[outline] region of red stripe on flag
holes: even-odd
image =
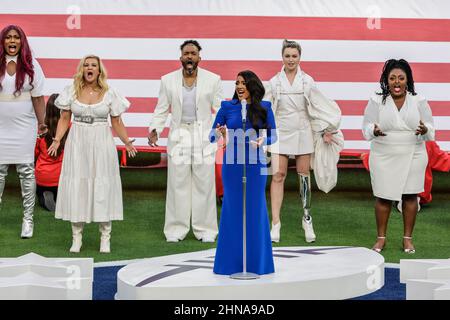
[[[143,98],[127,97],[131,104],[130,108],[127,111],[127,113],[153,113],[157,104],[158,98]],[[363,115],[368,102],[367,100],[339,100],[335,102],[337,102],[341,110],[343,116],[359,116]],[[450,101],[428,101],[429,104],[432,110],[432,116],[450,116]],[[45,96],[45,100],[46,102],[49,96]]]
[[[342,130],[344,137],[344,139],[349,141],[352,140],[360,140],[365,141],[365,139],[362,133],[362,130],[352,129],[344,129]],[[450,130],[436,130],[436,135],[435,137],[437,141],[450,141]]]
[[[362,133],[362,130],[354,129],[341,129],[344,135],[344,139],[350,141],[356,140],[365,141],[365,139]],[[140,138],[148,136],[148,127],[127,127],[127,132],[130,137]],[[450,141],[450,130],[436,130],[436,141]],[[169,128],[165,128],[161,134],[161,138],[167,138],[168,136]]]
[[[230,38],[251,39],[255,38],[278,39],[319,39],[342,40],[377,40],[400,41],[450,41],[450,32],[443,32],[450,29],[450,19],[415,19],[381,18],[381,29],[369,29],[367,25],[372,20],[364,18],[306,17],[292,17],[216,16],[199,16],[107,15],[80,15],[81,29],[68,30],[66,22],[73,17],[66,15],[32,14],[0,14],[0,20],[3,26],[10,24],[18,24],[24,29],[28,36],[51,37],[156,38]]]
[[[309,61],[301,63],[302,69],[317,81],[324,82],[378,82],[384,63],[380,62],[322,62]],[[108,77],[115,79],[159,79],[168,72],[181,68],[180,62],[175,60],[108,60],[102,60],[108,72]],[[254,70],[262,80],[268,80],[280,71],[282,65],[281,61],[201,61],[201,67],[220,75],[223,80],[234,80],[239,72],[243,70]],[[450,83],[450,63],[412,63],[415,82]],[[72,78],[76,70],[79,60],[73,59],[38,59],[47,78]]]
[[[138,138],[144,138],[148,137],[149,131],[149,127],[127,127],[126,129],[129,137]],[[160,138],[168,138],[169,128],[165,127],[167,128],[164,128],[160,136]],[[117,133],[113,132],[114,137],[117,137]]]
[[[126,98],[130,101],[131,105],[127,112],[132,113],[153,113],[155,109],[157,102],[157,98]]]
[[[347,116],[356,116],[363,115],[368,102],[367,100],[342,100],[340,101],[336,101],[341,109],[342,115]],[[450,101],[428,101],[432,111],[432,116],[450,116]]]

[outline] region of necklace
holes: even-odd
[[[186,81],[184,77],[183,78],[183,83],[182,83],[185,88],[187,89],[191,89],[195,87],[197,83],[197,79],[196,77],[191,86],[188,86]]]
[[[93,88],[85,87],[90,90],[89,93],[89,95],[92,95],[100,90],[96,89],[98,88]]]

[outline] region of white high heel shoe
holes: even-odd
[[[270,234],[272,243],[273,242],[278,243],[280,240],[280,236],[281,222],[278,222],[278,223],[274,225],[272,222],[272,228]]]
[[[415,249],[414,247],[412,248],[404,248],[403,251],[408,254],[413,254],[415,253]],[[404,236],[403,239],[412,240],[412,237]]]
[[[382,247],[375,247],[377,246],[372,247],[372,250],[378,253],[382,253],[380,252],[383,251],[385,244],[384,242]],[[378,235],[377,240],[380,239],[384,240],[387,238],[384,236],[379,236]]]

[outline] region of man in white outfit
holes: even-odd
[[[184,239],[190,228],[190,221],[192,216],[192,229],[196,238],[205,242],[214,242],[218,233],[215,191],[215,181],[214,170],[216,146],[209,141],[209,135],[213,121],[213,115],[219,107],[223,96],[220,76],[203,69],[199,68],[201,46],[194,40],[186,40],[180,47],[182,68],[165,75],[161,79],[158,101],[150,126],[149,145],[154,147],[166,124],[166,120],[170,119],[170,131],[167,144],[168,162],[168,172],[165,219],[164,233],[168,242],[177,242]],[[172,113],[169,119],[169,107]]]

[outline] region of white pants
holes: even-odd
[[[214,161],[215,157],[214,154],[204,157],[200,144],[197,148],[196,143],[185,143],[182,137],[180,142],[177,146],[177,151],[172,152],[168,157],[168,173],[165,220],[164,233],[167,238],[176,238],[180,240],[184,239],[190,229],[190,222],[192,217],[192,228],[196,239],[211,238],[215,239],[218,233],[215,184]],[[195,132],[193,125],[189,126],[184,126],[191,134],[191,136],[194,140],[199,139],[199,135]]]

